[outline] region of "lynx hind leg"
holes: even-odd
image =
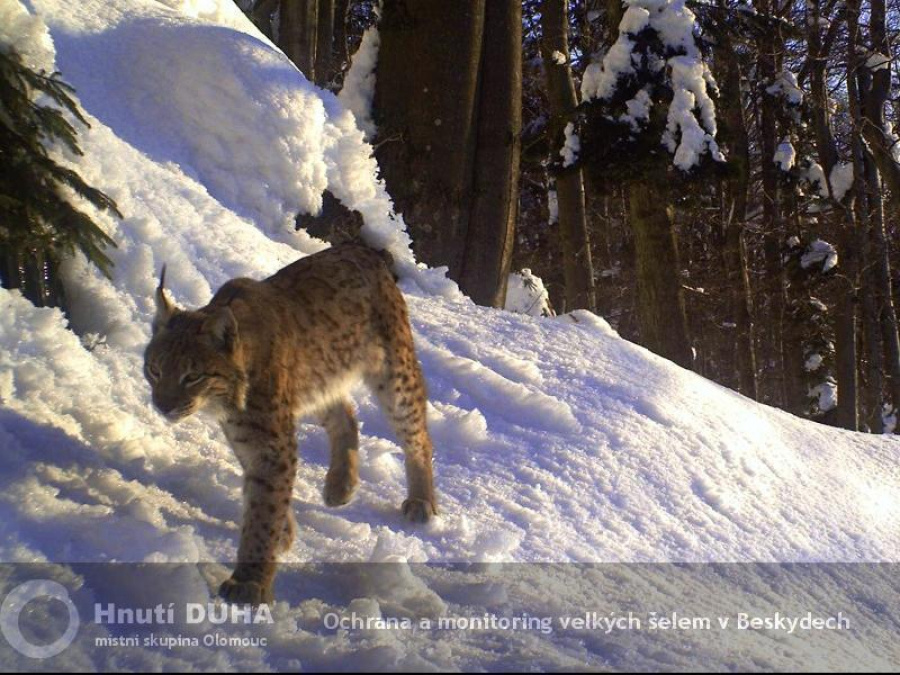
[[[351,404],[347,401],[340,401],[322,413],[319,420],[329,436],[330,446],[330,465],[326,478],[323,495],[326,505],[332,507],[342,506],[350,501],[359,483],[358,470],[358,459],[359,437],[358,426]]]
[[[394,329],[399,333],[391,342],[382,369],[367,377],[367,382],[376,395],[404,450],[408,495],[402,506],[403,513],[411,522],[425,522],[438,513],[434,487],[432,464],[432,444],[426,423],[427,400],[424,378],[413,348],[412,337],[403,312],[402,333],[399,326]]]

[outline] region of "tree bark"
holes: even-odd
[[[838,397],[836,416],[836,425],[853,430],[859,429],[859,407],[856,291],[858,283],[858,239],[853,205],[832,200],[836,211],[835,228],[838,233],[838,249],[842,274],[839,296],[834,309],[835,350]],[[807,6],[811,16],[807,22],[811,64],[810,76],[813,120],[819,161],[824,171],[829,194],[833,194],[830,179],[831,173],[838,161],[838,150],[829,119],[829,99],[826,69],[828,55],[824,52],[820,35],[820,6],[818,0],[811,0]],[[858,176],[860,169],[854,156],[854,171]]]
[[[418,259],[432,266],[448,266],[450,277],[459,280],[469,220],[476,127],[477,93],[483,41],[485,0],[478,0],[457,4],[433,2],[429,0],[385,0],[379,27],[381,43],[376,71],[376,87],[373,113],[382,138],[387,139],[376,147],[376,156],[389,193],[408,226]]]
[[[883,182],[889,187],[893,197],[893,210],[900,212],[900,164],[893,158],[892,147],[894,142],[885,132],[885,106],[890,99],[891,87],[892,46],[890,37],[887,32],[885,0],[871,0],[869,21],[871,41],[871,51],[885,55],[887,59],[885,66],[871,71],[871,85],[862,94],[864,98],[861,125],[862,132],[878,170],[877,183]],[[858,29],[860,7],[858,0],[854,3],[848,3],[849,7],[848,21],[852,24],[851,30]],[[879,184],[878,193],[878,200],[883,206],[884,198]]]
[[[885,123],[884,110],[890,96],[891,84],[891,60],[883,67],[871,71],[862,66],[861,58],[857,55],[856,72],[861,80],[868,80],[866,89],[858,92],[862,101],[856,121],[868,143],[863,149],[866,170],[867,198],[872,239],[872,260],[877,278],[878,298],[883,338],[886,348],[893,407],[900,408],[900,335],[894,299],[894,292],[885,223],[882,177],[887,178],[896,199],[900,191],[900,168],[891,155],[884,132]],[[870,4],[870,18],[871,48],[873,52],[890,55],[892,46],[886,30],[886,9],[884,0],[872,0]],[[859,0],[848,3],[848,17],[851,39],[855,41],[859,22]]]
[[[335,16],[335,0],[317,0],[316,48],[315,53],[314,71],[315,83],[322,88],[328,85],[333,75],[333,55]]]
[[[569,169],[557,176],[556,183],[559,211],[559,231],[564,263],[566,290],[566,311],[577,309],[596,310],[595,285],[586,215],[583,177],[580,169]],[[541,4],[541,23],[543,38],[541,48],[547,80],[547,91],[551,115],[550,132],[554,141],[552,152],[558,152],[565,125],[579,104],[569,64],[568,27],[568,0],[544,0]],[[566,57],[565,64],[558,64],[553,56],[556,51]]]
[[[749,137],[744,114],[740,63],[731,40],[723,35],[716,50],[716,62],[723,71],[719,80],[721,91],[720,101],[724,135],[730,146],[729,158],[734,168],[735,177],[727,181],[725,205],[727,214],[724,229],[723,261],[726,274],[731,316],[735,326],[735,339],[728,348],[740,393],[758,400],[756,354],[752,313],[752,298],[743,237],[746,220],[750,177],[750,162]]]
[[[857,233],[857,246],[860,253],[860,269],[863,270],[859,293],[863,331],[860,345],[865,347],[866,361],[865,377],[866,387],[860,397],[860,409],[861,421],[872,433],[882,433],[883,429],[882,406],[883,402],[884,354],[881,323],[876,295],[879,287],[879,283],[873,260],[875,258],[870,230],[866,225],[868,221],[865,214],[868,208],[865,190],[855,185],[856,199],[853,210],[858,224]]]
[[[278,6],[280,0],[260,0],[253,5],[251,13],[251,20],[268,39],[273,39],[273,15]]]
[[[504,306],[511,264],[517,215],[521,126],[522,122],[522,18],[520,2],[486,2],[484,43],[478,101],[474,177],[469,223],[459,282],[461,289],[477,304],[498,307]]]
[[[778,169],[773,160],[778,140],[777,109],[778,103],[764,88],[772,83],[778,71],[778,62],[783,46],[777,33],[769,32],[759,38],[757,65],[760,81],[764,86],[761,94],[760,141],[763,213],[763,226],[765,234],[764,255],[768,284],[765,290],[768,319],[765,340],[760,343],[769,382],[776,401],[789,410],[796,412],[805,407],[806,391],[792,374],[785,345],[785,328],[788,322],[785,272],[782,260],[782,248],[785,237],[782,219]],[[753,5],[764,15],[771,15],[773,11],[771,0],[760,0]]]
[[[629,183],[629,223],[635,238],[638,318],[640,327],[640,342],[650,350],[686,368],[693,366],[693,352],[689,341],[675,230],[670,211],[662,205],[668,204],[665,166],[661,166],[645,178]]]
[[[318,0],[281,0],[279,26],[278,45],[310,82],[315,82],[316,44],[316,35],[318,12]]]
[[[842,222],[838,222],[839,241],[838,250],[840,254],[843,284],[836,305],[834,330],[836,345],[838,395],[837,424],[846,429],[859,430],[859,386],[857,378],[856,317],[856,290],[859,285],[859,259],[857,225],[852,206],[852,197],[848,196],[850,202],[836,205],[845,212]],[[856,75],[857,59],[855,39],[851,28],[847,46],[847,97],[850,103],[851,117],[859,108],[859,94],[856,87]],[[831,135],[827,117],[827,94],[823,64],[817,78],[822,77],[820,99],[816,114],[820,116],[816,126],[821,127],[823,138],[825,133]],[[858,187],[863,175],[862,150],[859,135],[854,132],[851,137],[854,182]],[[832,166],[823,164],[829,192],[834,197],[830,179]],[[836,157],[837,153],[834,138],[826,139],[833,147],[828,152]],[[847,3],[848,13],[853,13],[852,0]]]
[[[333,55],[340,62],[336,65],[339,70],[343,70],[349,66],[351,58],[349,51],[347,28],[350,14],[351,4],[350,0],[334,0]]]

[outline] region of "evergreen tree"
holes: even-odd
[[[89,216],[74,205],[69,196],[73,193],[99,209],[121,217],[114,201],[98,189],[91,187],[74,170],[61,166],[51,156],[47,148],[57,141],[77,155],[83,155],[77,141],[77,130],[65,115],[67,111],[80,123],[88,125],[71,95],[75,91],[59,78],[59,74],[38,73],[25,66],[17,51],[0,51],[0,253],[3,286],[21,289],[35,304],[58,304],[57,294],[49,288],[59,283],[48,278],[61,259],[79,250],[108,277],[112,262],[103,250],[114,242]]]
[[[694,356],[688,329],[671,190],[673,179],[663,154],[671,154],[671,163],[683,174],[675,180],[696,174],[702,166],[713,166],[725,162],[716,140],[717,124],[713,98],[718,91],[697,39],[695,16],[682,0],[634,0],[618,16],[618,37],[601,59],[586,67],[582,83],[585,117],[580,157],[597,180],[621,180],[627,185],[629,222],[634,236],[640,342],[653,351],[685,367],[692,367]]]

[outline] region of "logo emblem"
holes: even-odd
[[[0,606],[0,631],[13,648],[24,656],[34,659],[46,659],[57,655],[71,645],[78,631],[80,620],[78,612],[65,587],[59,583],[51,580],[32,580],[18,586],[9,593]],[[63,635],[50,644],[38,645],[29,642],[22,633],[19,624],[19,617],[25,606],[33,600],[45,597],[60,601],[68,608],[68,625]]]

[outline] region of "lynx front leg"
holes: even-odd
[[[408,497],[402,505],[402,510],[407,519],[413,522],[425,522],[438,513],[434,485],[432,465],[432,443],[427,429],[426,418],[427,403],[424,380],[420,367],[411,346],[390,357],[383,372],[368,379],[393,427],[404,450],[408,492]]]
[[[340,506],[349,502],[359,483],[358,472],[358,459],[359,437],[358,427],[350,402],[342,401],[327,409],[321,416],[321,423],[328,433],[331,449],[330,467],[326,477],[324,492],[324,499],[327,506],[334,507]]]
[[[272,602],[272,586],[276,570],[277,555],[291,546],[295,528],[291,512],[291,499],[297,464],[293,424],[253,420],[239,420],[225,424],[227,435],[244,468],[244,512],[238,554],[238,562],[232,577],[221,586],[220,593],[227,601],[240,604],[257,604]]]

